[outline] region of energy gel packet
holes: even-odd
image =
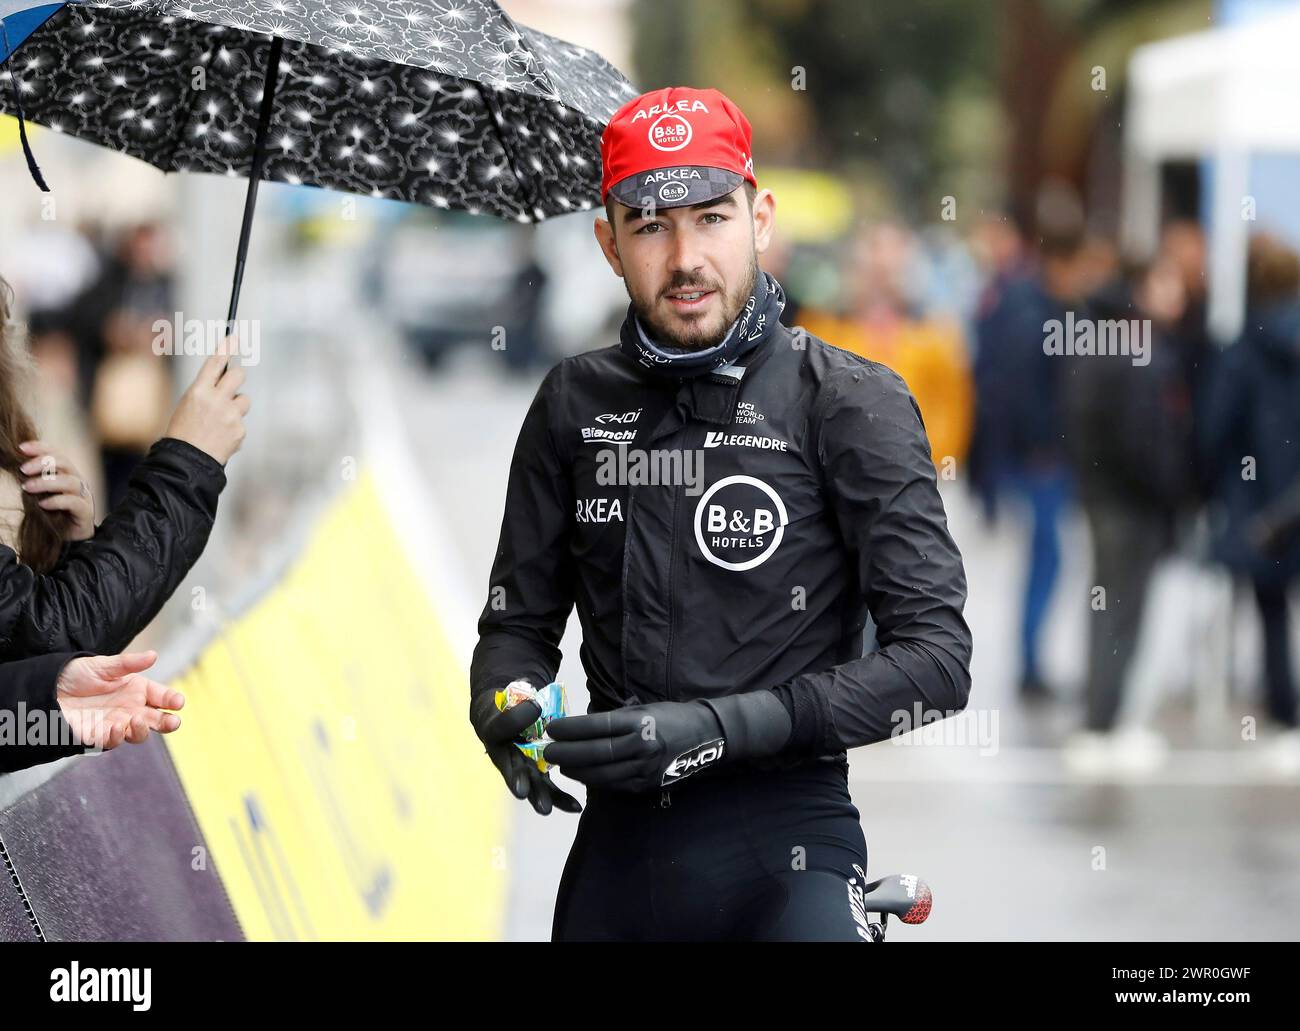
[[[519,739],[514,742],[521,751],[536,763],[541,773],[550,769],[541,754],[551,739],[546,736],[546,728],[552,719],[563,717],[567,712],[567,696],[562,683],[552,681],[539,691],[527,681],[520,679],[512,682],[495,694],[495,702],[499,710],[504,711],[524,701],[535,701],[541,709],[541,716],[523,731]]]

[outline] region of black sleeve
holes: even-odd
[[[970,690],[971,635],[962,614],[967,588],[960,554],[949,532],[919,408],[900,376],[880,365],[866,365],[837,374],[826,386],[812,422],[827,495],[857,577],[858,586],[877,627],[878,651],[824,670],[801,675],[774,688],[792,716],[793,726],[786,753],[820,755],[885,740],[906,719],[905,729],[915,729],[914,708],[919,702],[926,722],[964,709]]]
[[[63,718],[56,696],[57,681],[63,669],[77,654],[60,653],[41,656],[16,662],[0,664],[0,773],[8,773],[83,752],[84,748],[76,743],[70,727]]]
[[[206,453],[179,439],[165,438],[156,442],[131,476],[126,497],[105,519],[92,538],[70,544],[54,571],[40,576],[19,562],[13,550],[0,546],[0,661],[50,653],[83,650],[99,654],[118,654],[154,617],[187,574],[204,549],[215,518],[218,497],[226,482],[223,467]]]
[[[558,365],[542,382],[527,413],[518,436],[510,468],[498,547],[490,577],[488,599],[478,622],[478,638],[470,669],[471,697],[500,688],[516,678],[527,678],[539,689],[554,678],[562,658],[559,647],[573,603],[573,577],[569,541],[573,512],[571,479],[555,445],[551,424],[561,373]]]

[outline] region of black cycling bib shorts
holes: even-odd
[[[591,788],[559,886],[552,928],[552,941],[870,941],[861,892],[866,882],[867,851],[858,813],[847,790],[847,763],[815,760],[785,771],[723,770],[689,779],[670,792],[635,795]]]

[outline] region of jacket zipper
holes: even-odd
[[[678,498],[678,485],[674,485],[672,497],[673,497],[670,519],[670,537],[668,553],[669,572],[668,587],[668,630],[665,654],[665,693],[667,700],[673,701],[671,688],[672,678],[672,650],[674,633],[675,611],[674,583]]]
[[[632,520],[635,495],[633,488],[629,487],[627,493],[627,514],[625,523],[621,583],[622,628],[620,638],[620,645],[622,672],[622,692],[625,703],[632,705],[641,704],[636,696],[628,687],[627,662],[627,636],[628,632],[627,605],[627,593],[629,558],[630,553],[629,542],[632,535],[633,524]]]

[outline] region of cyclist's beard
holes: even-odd
[[[670,312],[665,312],[666,323],[655,316],[657,311],[669,307],[666,295],[688,286],[701,285],[698,277],[693,278],[685,273],[674,276],[670,284],[658,298],[642,298],[633,293],[631,286],[625,277],[624,282],[635,313],[647,334],[661,346],[689,351],[702,350],[715,346],[722,340],[740,314],[753,292],[759,270],[755,252],[751,250],[750,267],[747,276],[722,298],[721,306],[716,304],[712,316],[686,320],[677,318]],[[714,288],[715,284],[703,284]]]

